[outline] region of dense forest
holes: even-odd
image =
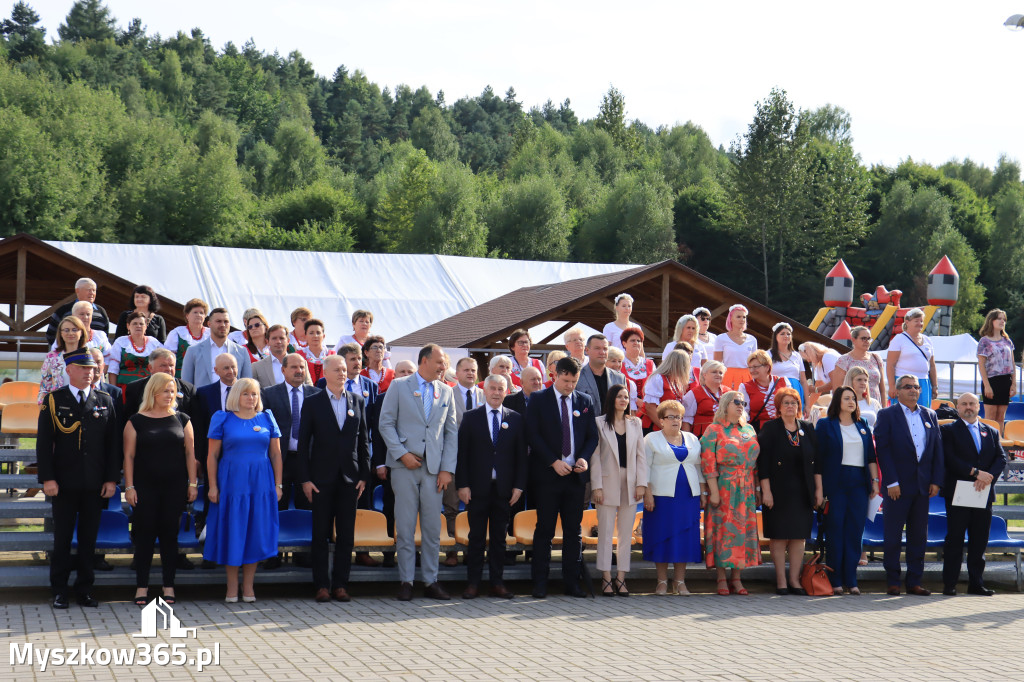
[[[804,322],[820,307],[824,273],[842,256],[856,275],[858,293],[882,284],[905,291],[904,302],[923,303],[926,272],[947,253],[961,273],[960,301],[955,314],[956,331],[976,331],[987,308],[1005,308],[1018,346],[1024,335],[1024,187],[1018,162],[1002,157],[994,169],[958,159],[937,167],[907,159],[897,167],[865,167],[856,152],[848,113],[834,105],[803,111],[779,88],[755,104],[747,133],[717,148],[697,123],[654,128],[628,118],[624,96],[611,86],[594,117],[582,121],[567,100],[526,107],[512,87],[447,102],[444,92],[402,84],[382,88],[361,71],[339,66],[330,77],[320,76],[299,52],[267,54],[250,42],[216,49],[198,28],[169,37],[147,34],[143,19],[133,18],[123,28],[99,0],[78,0],[54,36],[47,36],[32,6],[19,1],[0,27],[0,237],[26,231],[44,239],[344,251],[432,253],[502,258],[644,263],[673,258]]]

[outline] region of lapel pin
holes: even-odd
[[[500,425],[502,429],[507,429],[509,425],[508,424],[507,422],[502,422],[501,425]]]
[[[363,397],[365,398],[369,396],[369,392],[364,390],[362,393]]]
[[[421,397],[421,392],[417,390],[418,391],[414,391],[414,396],[417,397]]]
[[[439,392],[435,391],[434,394],[434,399],[437,400],[441,397],[440,396]]]
[[[259,432],[262,430],[261,426],[257,425],[253,427],[253,429],[255,432]]]
[[[866,430],[863,428],[861,428],[860,431],[861,434],[866,435]]]
[[[350,408],[347,412],[347,415],[351,417],[354,417],[355,415],[354,411],[351,409]]]
[[[805,435],[803,428],[798,430],[798,435],[803,436]]]
[[[929,422],[925,422],[925,427],[929,429],[931,428],[931,424]]]
[[[580,417],[581,415],[580,411],[576,410],[574,410],[572,414],[573,414],[574,417]]]

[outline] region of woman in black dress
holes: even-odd
[[[822,505],[823,497],[816,435],[813,425],[797,418],[803,411],[799,393],[790,387],[777,390],[774,400],[776,411],[780,416],[766,423],[758,434],[760,453],[758,459],[758,474],[762,491],[763,523],[764,535],[770,539],[770,549],[776,572],[777,594],[807,594],[800,586],[805,540],[810,534],[813,509]],[[785,561],[788,549],[790,565],[787,582]]]
[[[129,419],[124,432],[124,471],[126,486],[126,500],[134,509],[133,520],[137,590],[134,603],[143,607],[148,601],[149,576],[156,539],[159,538],[163,580],[163,598],[169,604],[175,603],[174,585],[178,548],[178,531],[181,515],[187,503],[195,500],[197,491],[197,466],[194,454],[194,435],[189,416],[175,411],[177,386],[173,376],[157,372],[148,381],[139,411]]]

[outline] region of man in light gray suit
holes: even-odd
[[[400,585],[397,599],[405,601],[412,600],[416,550],[414,538],[417,518],[419,514],[421,533],[421,565],[426,597],[447,600],[451,597],[437,581],[440,549],[440,522],[443,490],[452,485],[457,462],[457,435],[456,408],[452,388],[437,379],[445,364],[444,351],[437,344],[428,344],[419,351],[417,372],[407,377],[394,380],[385,394],[379,417],[379,432],[387,448],[386,462],[390,470],[395,499],[396,539]]]
[[[274,386],[285,382],[286,378],[283,367],[287,353],[288,341],[288,330],[284,325],[276,324],[269,328],[267,335],[270,354],[252,365],[252,377],[259,382],[262,390],[268,389]],[[305,369],[303,384],[312,386],[312,384],[307,365],[303,359],[303,365]]]
[[[617,384],[626,386],[625,378],[622,373],[606,367],[609,345],[607,338],[601,334],[595,334],[588,338],[586,346],[588,362],[581,370],[576,390],[586,394],[592,399],[596,416],[602,415],[608,388]]]
[[[218,381],[219,377],[214,372],[214,365],[217,356],[223,353],[229,353],[236,359],[238,368],[238,378],[252,378],[251,360],[247,350],[227,338],[230,331],[230,320],[228,311],[223,308],[215,308],[209,315],[210,338],[188,348],[183,360],[181,378],[199,388]]]

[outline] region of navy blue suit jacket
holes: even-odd
[[[818,446],[818,456],[821,463],[822,486],[824,494],[828,495],[830,491],[838,489],[840,481],[839,476],[842,467],[843,451],[843,440],[838,419],[826,418],[819,419],[815,426]],[[865,465],[864,470],[865,485],[869,490],[871,486],[870,473],[867,464],[871,463],[876,461],[875,445],[872,436],[872,431],[865,420],[861,417],[856,423],[863,444]]]
[[[342,475],[349,476],[353,485],[360,480],[368,481],[370,474],[370,461],[365,404],[361,395],[345,391],[348,413],[341,430],[338,426],[337,418],[330,402],[330,394],[326,389],[311,396],[303,402],[301,411],[298,458],[296,462],[296,479],[301,482],[311,481],[319,488],[332,484]]]
[[[205,464],[208,452],[208,435],[209,425],[214,413],[223,409],[221,395],[221,382],[219,381],[197,388],[194,407],[196,414],[192,415],[195,443],[196,457],[198,461]]]
[[[293,416],[291,410],[291,387],[287,382],[283,382],[261,390],[261,398],[264,410],[272,413],[282,433],[281,442],[281,449],[283,453],[289,451],[290,438]],[[307,384],[302,385],[303,404],[312,396],[320,392],[322,390]]]
[[[877,456],[882,482],[882,494],[893,482],[900,486],[900,494],[912,496],[916,494],[928,496],[930,485],[942,486],[944,473],[942,441],[935,412],[928,408],[919,405],[918,410],[925,427],[925,448],[919,463],[916,457],[916,449],[901,404],[897,403],[878,412],[874,433]]]
[[[471,493],[486,494],[491,484],[493,469],[498,494],[510,499],[513,488],[525,491],[527,478],[527,458],[525,420],[516,412],[504,406],[499,409],[499,420],[507,426],[500,428],[497,443],[493,441],[491,431],[491,407],[485,404],[464,413],[458,436],[458,460],[455,476],[456,488],[470,487]]]
[[[531,449],[530,460],[535,473],[542,472],[561,458],[562,429],[560,414],[560,396],[553,386],[532,394],[527,408],[527,423],[528,441]],[[574,454],[577,459],[585,459],[588,463],[588,470],[581,475],[581,479],[585,481],[589,480],[589,461],[599,442],[595,410],[590,396],[575,390],[570,396],[574,441]]]

